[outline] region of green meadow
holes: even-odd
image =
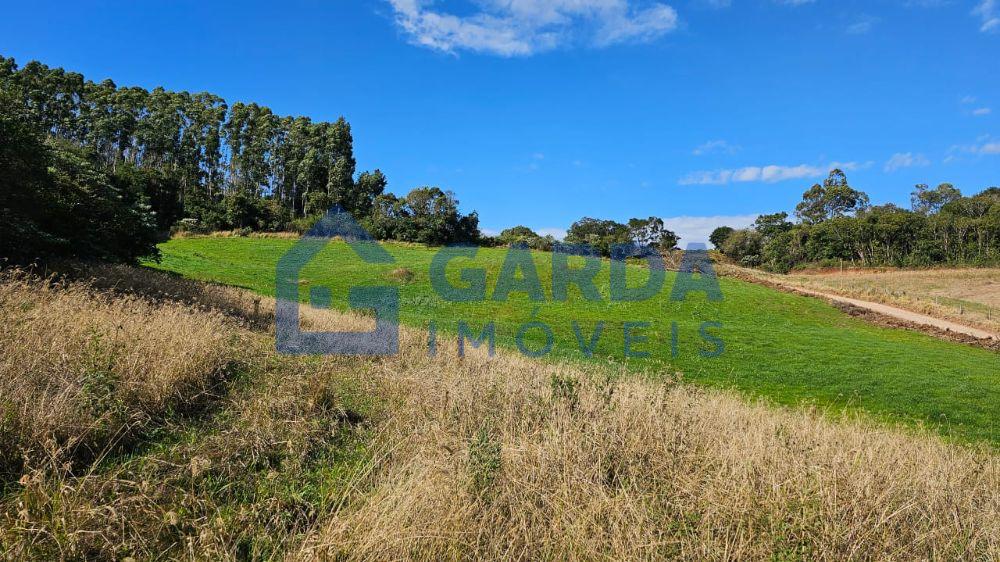
[[[533,321],[535,328],[522,333],[521,344],[530,351],[545,350],[547,339],[536,323],[543,323],[552,330],[552,347],[545,359],[623,362],[638,374],[681,373],[684,380],[705,385],[731,388],[783,404],[815,406],[832,413],[862,412],[892,423],[924,424],[956,440],[1000,443],[1000,355],[986,350],[940,340],[919,333],[878,327],[851,317],[824,302],[726,278],[719,279],[723,300],[711,302],[704,292],[691,292],[682,302],[669,299],[676,275],[668,271],[663,289],[653,298],[638,302],[609,302],[609,265],[605,262],[595,280],[603,298],[598,302],[585,299],[572,284],[565,303],[552,300],[552,255],[538,251],[532,255],[546,299],[534,303],[523,291],[498,302],[492,297],[507,250],[481,248],[475,257],[451,260],[446,275],[458,287],[461,268],[483,268],[487,276],[486,301],[455,303],[442,300],[431,286],[429,272],[436,248],[388,243],[383,245],[396,261],[390,265],[364,264],[344,242],[332,242],[300,274],[300,299],[307,304],[311,287],[330,287],[333,308],[345,309],[348,290],[356,286],[398,285],[401,323],[426,330],[433,321],[439,338],[454,338],[460,321],[476,335],[493,321],[497,347],[518,350],[518,329]],[[194,237],[173,239],[160,245],[162,260],[145,265],[196,279],[234,285],[273,297],[277,260],[297,242],[285,238]],[[628,266],[628,286],[642,285],[648,272],[641,266]],[[593,341],[597,343],[589,355],[580,350]]]

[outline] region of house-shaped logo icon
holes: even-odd
[[[299,292],[301,271],[328,243],[337,238],[342,239],[363,262],[371,264],[394,264],[394,258],[356,222],[350,214],[338,206],[328,212],[280,259],[276,268],[276,347],[280,353],[301,355],[305,354],[326,355],[393,355],[399,351],[399,295],[397,287],[387,286],[352,287],[348,294],[349,308],[375,310],[376,329],[368,332],[305,332],[301,330]],[[329,308],[333,299],[329,287],[310,287],[309,300],[314,307]]]

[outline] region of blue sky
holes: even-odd
[[[556,234],[582,215],[625,220],[633,216],[659,215],[688,242],[703,241],[713,226],[749,222],[758,213],[792,209],[804,191],[835,165],[846,168],[852,185],[869,193],[873,201],[907,204],[914,183],[952,182],[968,194],[1000,183],[1000,0],[668,0],[657,2],[629,0],[317,1],[302,2],[86,2],[8,3],[0,20],[0,54],[80,71],[91,79],[113,78],[119,84],[215,92],[230,101],[257,101],[281,113],[333,119],[342,114],[353,124],[359,169],[382,168],[396,194],[424,184],[454,190],[465,211],[478,210],[483,228],[495,231],[518,223]]]

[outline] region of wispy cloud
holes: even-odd
[[[1000,31],[1000,2],[997,0],[981,0],[973,10],[972,14],[980,18],[982,23],[980,29],[983,32],[995,32]]]
[[[947,161],[954,161],[956,153],[962,153],[981,156],[988,155],[1000,155],[1000,141],[987,134],[978,138],[975,144],[965,145],[953,145],[948,152],[952,153],[948,157]]]
[[[740,151],[741,147],[730,143],[724,140],[711,140],[695,148],[692,152],[693,155],[698,156],[706,155],[715,153],[734,154]]]
[[[868,34],[872,29],[880,20],[878,18],[868,15],[861,15],[860,17],[846,27],[845,32],[852,35],[861,35]]]
[[[678,15],[672,7],[662,3],[637,5],[629,0],[483,0],[471,4],[474,8],[469,14],[456,15],[435,9],[431,0],[388,0],[395,13],[395,21],[414,44],[449,53],[463,50],[507,56],[526,56],[568,45],[579,44],[600,47],[621,43],[655,40],[678,26]]]
[[[978,107],[973,106],[979,101],[976,96],[966,95],[960,99],[960,103],[963,107],[963,111],[973,116],[985,116],[992,113],[992,108],[984,106]]]
[[[827,174],[831,169],[839,168],[845,171],[852,171],[867,167],[868,163],[848,162],[835,162],[827,166],[817,166],[804,164],[795,166],[769,165],[765,166],[751,166],[734,169],[725,169],[693,172],[681,178],[678,183],[682,185],[725,185],[731,183],[750,183],[754,182],[773,183],[789,180],[820,177]]]
[[[732,4],[732,0],[699,0],[700,4],[713,8],[729,8]],[[816,1],[814,0],[771,0],[776,4],[795,7],[813,3]]]
[[[921,167],[930,165],[930,162],[924,155],[908,152],[906,153],[899,153],[893,154],[885,164],[883,168],[885,172],[893,172],[903,168],[914,167]]]

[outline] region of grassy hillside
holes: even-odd
[[[670,378],[619,377],[619,366],[537,362],[506,352],[489,361],[478,351],[458,363],[454,341],[443,341],[439,357],[428,357],[420,330],[402,329],[400,354],[390,358],[282,357],[273,353],[273,301],[241,290],[192,282],[147,270],[104,266],[79,272],[89,283],[52,284],[26,275],[0,273],[0,453],[0,559],[368,560],[379,559],[663,559],[695,560],[996,559],[1000,552],[1000,462],[993,451],[945,443],[932,434],[898,432],[862,419],[830,420],[813,412],[751,403],[733,393],[680,384]],[[302,324],[311,330],[358,330],[366,318],[306,308]]]
[[[703,293],[692,294],[682,303],[667,299],[674,275],[669,273],[663,295],[640,303],[609,303],[606,298],[608,274],[606,266],[597,279],[606,299],[601,302],[587,302],[571,289],[569,302],[557,303],[550,299],[551,255],[537,252],[534,257],[547,297],[544,303],[531,303],[524,294],[515,294],[507,302],[449,303],[440,300],[429,285],[428,270],[435,250],[411,245],[385,245],[397,263],[383,266],[364,264],[342,243],[332,243],[302,272],[302,300],[312,285],[332,288],[335,307],[343,308],[349,286],[399,284],[401,293],[401,319],[410,326],[423,327],[433,318],[440,330],[454,332],[457,321],[464,320],[477,331],[488,318],[496,321],[497,343],[513,349],[520,324],[537,319],[550,325],[556,338],[550,359],[583,360],[571,322],[578,321],[585,342],[599,320],[607,323],[593,360],[623,359],[623,322],[650,322],[648,341],[633,347],[649,356],[626,359],[629,369],[659,373],[681,371],[685,379],[713,386],[733,387],[783,403],[811,402],[831,411],[861,410],[885,419],[931,424],[945,435],[1000,443],[1000,383],[1000,357],[995,353],[942,341],[920,334],[877,327],[849,317],[823,302],[733,280],[721,279],[723,302],[709,302]],[[218,281],[273,295],[276,260],[296,242],[290,238],[178,238],[161,245],[163,262],[149,265],[197,279]],[[490,292],[494,286],[505,251],[484,248],[474,260],[459,260],[448,276],[457,278],[457,266],[487,268]],[[716,358],[706,358],[700,353],[713,347],[698,334],[702,322],[721,322],[723,328],[709,330],[725,342],[725,351]],[[529,349],[541,349],[544,344],[543,334],[535,330],[526,336]],[[677,322],[677,356],[671,352],[671,322]],[[411,271],[414,277],[407,282],[391,272],[399,267]],[[629,275],[640,279],[645,272],[633,267]]]

